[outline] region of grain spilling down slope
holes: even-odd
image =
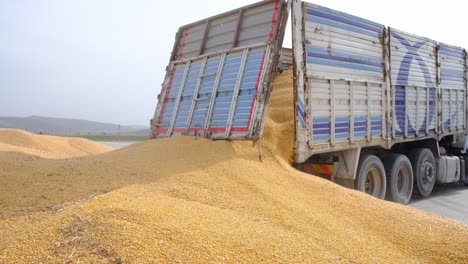
[[[148,141],[99,155],[63,160],[44,159],[17,153],[0,153],[0,165],[2,169],[0,173],[0,207],[3,214],[0,219],[0,262],[11,263],[172,263],[177,262],[208,263],[218,262],[239,263],[316,263],[464,263],[468,258],[468,253],[462,245],[468,245],[468,226],[397,204],[375,199],[364,194],[343,188],[321,179],[295,171],[288,165],[293,145],[293,121],[291,71],[286,71],[275,81],[264,138],[253,148],[248,141],[213,141],[201,138],[182,137]],[[259,152],[264,162],[259,161]],[[17,183],[8,185],[11,180]]]

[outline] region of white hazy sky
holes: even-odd
[[[146,125],[152,117],[174,40],[175,33],[179,26],[255,2],[246,0],[174,0],[170,1],[134,0],[0,0],[0,116],[25,116],[34,115],[86,119],[95,121]],[[468,48],[468,34],[466,30],[466,9],[463,1],[458,0],[432,1],[412,1],[318,0],[312,2],[318,4],[366,18],[382,24],[447,43]],[[283,46],[291,47],[291,39],[287,37]]]

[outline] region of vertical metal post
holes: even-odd
[[[260,80],[265,80],[262,82],[260,82],[258,87],[257,87],[255,99],[253,103],[251,121],[247,138],[252,138],[255,129],[259,129],[261,126],[263,111],[258,110],[262,108],[265,109],[265,101],[266,99],[265,92],[267,92],[267,88],[270,87],[270,80],[267,80],[265,76],[268,74],[267,70],[268,66],[264,60],[264,64],[261,73]],[[272,49],[267,46],[265,54],[265,58],[270,58]]]
[[[210,24],[211,24],[211,20],[209,19],[206,20],[206,21],[204,33],[200,47],[199,55],[201,55],[205,53],[206,45],[208,37]]]
[[[385,107],[384,108],[384,113],[382,116],[382,129],[383,139],[387,138],[387,148],[391,148],[391,142],[392,138],[395,138],[395,120],[392,121],[392,118],[396,120],[395,110],[395,106],[391,105],[394,101],[393,96],[394,92],[392,89],[390,77],[391,71],[390,55],[391,51],[390,44],[390,28],[384,27],[384,34],[383,42],[382,47],[383,45],[384,67],[384,89],[387,91],[384,93],[385,97],[385,101],[383,98],[382,103]],[[391,135],[389,130],[391,129],[392,133]]]
[[[349,82],[350,88],[350,129],[350,142],[353,143],[354,143],[355,139],[354,137],[355,123],[354,125],[355,120],[355,116],[354,109],[355,111],[354,104],[355,104],[354,99],[354,82],[352,81]]]
[[[239,42],[239,38],[242,25],[242,20],[244,12],[244,10],[242,7],[239,11],[237,21],[235,33],[234,35],[232,48],[234,48],[238,46]]]
[[[426,123],[425,134],[428,135],[429,133],[429,129],[430,123],[429,125],[430,119],[429,121],[430,101],[430,89],[434,89],[431,87],[430,87],[426,89]]]
[[[467,131],[468,125],[467,127],[468,117],[468,108],[467,104],[468,100],[468,91],[467,93],[468,85],[468,74],[467,67],[468,67],[467,63],[467,59],[468,59],[466,50],[463,50],[464,54],[464,97],[463,96],[464,102],[464,119],[463,117],[464,125],[464,130],[465,130],[464,134],[467,134],[466,129]]]
[[[381,84],[381,103],[382,107],[381,118],[381,136],[382,140],[385,140],[386,138],[387,129],[386,128],[386,118],[387,110],[386,91],[386,86],[385,84]]]
[[[444,106],[442,98],[443,98],[443,92],[441,84],[441,72],[440,67],[441,65],[439,52],[440,54],[440,46],[436,45],[435,49],[437,50],[435,51],[436,57],[436,85],[435,89],[436,91],[434,95],[435,105],[435,133],[438,134],[442,131],[442,134],[444,130],[443,125],[443,108]]]
[[[459,120],[458,115],[460,106],[459,95],[459,89],[457,89],[456,92],[456,114],[457,112],[456,117],[456,130],[459,130]]]
[[[182,58],[178,58],[180,46],[180,42],[184,34],[184,28],[180,28],[178,32],[176,32],[175,40],[171,54],[169,61],[169,63],[173,62],[173,61],[181,59]]]
[[[198,77],[197,83],[195,87],[192,99],[191,107],[189,113],[187,120],[185,131],[185,135],[186,134],[189,132],[190,126],[193,116],[196,104],[197,101],[195,99],[197,98],[198,94],[201,84],[202,79],[203,79],[202,75],[203,75],[208,58],[209,57],[205,57],[202,62],[201,65]]]
[[[295,107],[295,132],[296,136],[295,145],[295,160],[306,159],[310,149],[313,147],[313,135],[311,115],[311,107],[307,100],[310,96],[310,88],[307,89],[306,85],[310,87],[311,83],[306,83],[306,70],[304,40],[304,32],[305,30],[303,2],[300,0],[293,0],[289,1],[291,5],[292,47],[293,51],[293,70],[295,78],[293,83],[294,89],[294,101],[301,100],[304,104],[304,126],[299,122],[297,104]]]
[[[405,93],[404,100],[405,105],[404,120],[404,137],[407,138],[408,136],[408,121],[409,123],[408,117],[409,119],[408,115],[409,111],[408,106],[408,93],[407,91],[409,87],[407,86],[404,87],[405,90],[404,95]]]
[[[395,139],[396,137],[396,127],[397,119],[396,121],[397,116],[396,115],[395,102],[396,96],[395,94],[396,86],[390,86],[392,87],[391,91],[392,103],[391,102],[392,108],[392,121],[391,119],[392,125],[392,138]],[[391,143],[391,141],[389,138],[389,143]]]
[[[366,82],[367,94],[367,141],[371,141],[372,139],[371,118],[372,118],[371,107],[371,88],[369,82]]]
[[[204,132],[204,137],[208,136],[209,132],[208,129],[209,129],[213,111],[214,107],[215,100],[217,95],[217,92],[219,85],[221,77],[223,71],[224,63],[227,54],[226,52],[222,54],[214,83],[213,88],[211,95],[209,106],[207,113],[207,116],[205,121]]]
[[[331,105],[330,114],[330,142],[331,146],[334,146],[335,144],[335,136],[336,138],[335,131],[335,125],[336,127],[335,120],[335,82],[334,80],[330,80],[330,101]]]
[[[152,120],[151,129],[151,135],[153,138],[156,137],[157,132],[156,131],[157,127],[161,124],[158,124],[162,109],[165,103],[165,99],[168,91],[168,87],[170,83],[171,78],[174,73],[174,69],[175,65],[171,62],[166,70],[166,74],[162,87],[160,94],[158,96],[158,100],[156,109]]]
[[[191,61],[189,60],[186,65],[178,92],[174,105],[171,122],[168,130],[167,134],[169,137],[172,133],[176,118],[180,102],[181,97],[186,81],[191,64]]]
[[[453,104],[452,101],[452,93],[453,93],[452,89],[448,89],[449,95],[449,114],[448,119],[450,120],[449,125],[448,131],[452,131],[452,124],[451,124],[452,122],[451,117],[453,112],[452,105]]]
[[[228,138],[230,134],[232,126],[232,122],[234,117],[235,112],[241,84],[248,55],[249,51],[249,47],[243,50],[243,53],[241,61],[241,62],[237,76],[236,83],[233,91],[233,95],[231,103],[231,106],[228,118],[227,125],[225,133],[225,138]]]
[[[436,127],[437,131],[439,126],[440,128],[440,132],[443,133],[445,132],[445,129],[443,124],[443,120],[445,112],[444,107],[444,102],[445,94],[443,89],[441,87],[441,93],[439,99],[440,97],[440,121],[441,119],[440,125],[439,125]]]
[[[415,87],[416,101],[415,100],[416,108],[416,119],[414,127],[416,138],[419,134],[419,127],[421,122],[419,117],[420,111],[421,110],[419,104],[420,103],[419,96],[420,90],[425,88],[418,87]]]

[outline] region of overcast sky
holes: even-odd
[[[246,0],[175,0],[169,1],[139,0],[0,0],[0,116],[21,116],[38,115],[56,117],[75,118],[132,125],[146,125],[152,117],[156,106],[156,98],[163,80],[176,32],[179,26],[255,2]],[[466,10],[462,1],[406,1],[318,0],[312,2],[369,19],[389,26],[451,44],[468,48],[468,34],[466,28]],[[292,41],[287,37],[284,45],[290,47]]]

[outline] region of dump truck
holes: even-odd
[[[187,135],[205,137],[217,140],[242,139],[261,140],[266,111],[275,75],[291,63],[293,69],[295,124],[294,166],[306,172],[327,178],[341,185],[407,205],[413,194],[429,196],[435,184],[457,183],[468,184],[466,173],[468,140],[467,133],[467,54],[465,49],[415,35],[356,16],[300,0],[266,0],[179,27],[151,126],[153,138]],[[292,50],[281,49],[289,16],[291,22]]]

